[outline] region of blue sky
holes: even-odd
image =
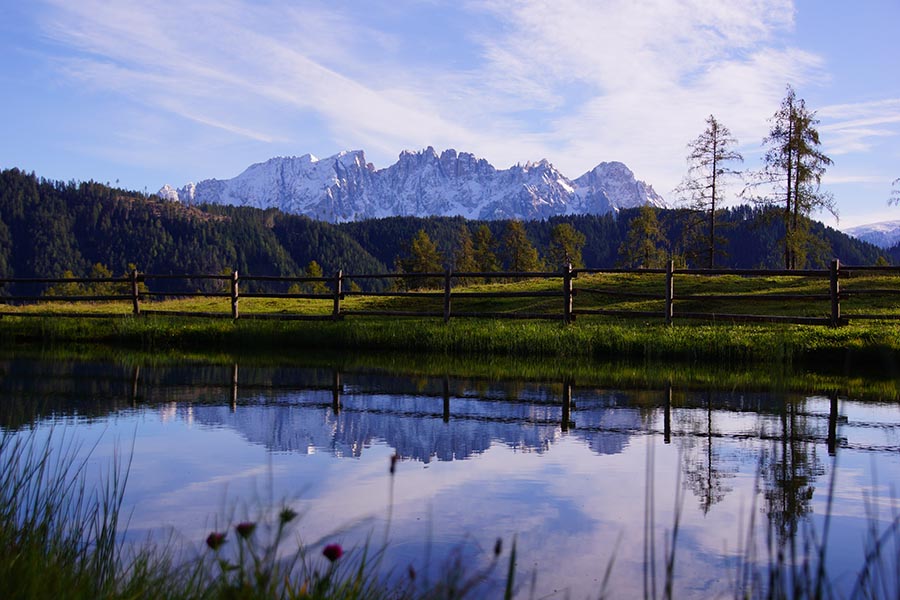
[[[546,158],[573,179],[602,161],[620,160],[669,200],[685,172],[686,144],[703,131],[705,117],[712,113],[737,136],[747,169],[760,167],[761,142],[789,82],[818,114],[823,149],[835,161],[824,181],[837,200],[841,228],[900,217],[900,208],[887,206],[892,181],[900,176],[900,49],[897,44],[898,0],[831,1],[827,0],[682,0],[458,0],[320,1],[182,0],[178,1],[0,0],[0,115],[0,167],[19,167],[51,179],[105,181],[155,193],[163,184],[232,177],[251,164],[279,155],[331,155],[341,150],[362,149],[378,169],[392,164],[403,149],[454,148],[484,157],[498,168]]]

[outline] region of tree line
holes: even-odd
[[[0,278],[21,277],[54,278],[69,274],[80,277],[96,274],[127,275],[131,269],[157,274],[221,274],[236,269],[243,275],[332,276],[338,269],[359,274],[436,271],[559,270],[568,262],[577,267],[649,266],[654,260],[673,256],[688,264],[704,266],[687,249],[695,212],[691,209],[627,209],[603,215],[568,215],[540,221],[469,221],[459,217],[394,217],[335,225],[277,211],[213,205],[194,207],[93,182],[53,182],[16,169],[0,170]],[[717,252],[727,250],[715,264],[739,268],[772,267],[782,263],[784,226],[773,207],[745,205],[715,210]],[[822,247],[807,254],[808,265],[824,265],[834,255],[849,264],[873,264],[883,253],[871,245],[852,239],[813,220],[803,224]],[[155,291],[170,292],[204,290],[219,283],[199,280],[187,283],[159,280],[147,283]],[[47,291],[38,287],[0,285],[0,294],[35,294]],[[365,280],[359,284],[382,290],[386,282]],[[892,261],[900,259],[900,248],[884,254]],[[247,282],[247,292],[271,285]]]
[[[745,184],[740,196],[759,206],[777,209],[767,212],[768,216],[780,222],[782,265],[785,269],[798,269],[806,265],[808,254],[822,251],[822,240],[812,234],[810,217],[814,211],[824,210],[837,217],[836,205],[830,193],[821,190],[822,176],[833,161],[822,152],[816,115],[789,85],[780,106],[770,120],[770,131],[762,141],[765,152],[761,169],[744,173],[735,168],[744,158],[735,149],[738,143],[728,128],[711,114],[706,120],[706,129],[688,144],[688,173],[676,192],[693,214],[684,236],[683,253],[685,259],[713,269],[717,260],[725,256],[722,237],[717,234],[718,211],[724,199],[723,191],[730,179],[741,179]],[[644,229],[652,234],[652,224],[641,224]],[[645,244],[651,245],[646,234],[643,238]]]

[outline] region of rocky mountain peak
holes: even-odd
[[[221,181],[212,179],[178,189],[166,184],[160,191],[160,196],[185,202],[230,204],[279,209],[333,222],[403,215],[428,216],[463,216],[470,219],[539,219],[562,214],[600,214],[646,203],[663,207],[664,201],[650,186],[636,179],[628,167],[618,162],[602,163],[574,181],[567,178],[546,159],[499,171],[485,159],[450,148],[439,153],[430,146],[420,151],[403,150],[393,165],[379,171],[368,163],[362,150],[344,151],[327,158],[319,159],[309,153],[299,157],[278,157],[252,165],[235,178]]]

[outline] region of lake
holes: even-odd
[[[667,548],[677,521],[674,586],[678,597],[733,596],[740,563],[768,564],[767,544],[794,541],[799,561],[809,536],[821,536],[830,512],[826,562],[830,583],[840,596],[849,596],[857,582],[871,525],[885,531],[898,517],[895,483],[900,479],[900,406],[894,398],[783,392],[765,381],[724,388],[693,385],[617,386],[573,376],[547,380],[407,373],[402,369],[333,366],[297,358],[286,366],[252,364],[157,364],[147,360],[84,361],[67,359],[7,358],[0,361],[0,427],[16,435],[52,436],[56,443],[76,442],[89,461],[88,476],[101,481],[115,457],[131,457],[124,512],[130,516],[125,541],[172,540],[200,552],[207,533],[291,504],[302,516],[295,532],[310,548],[336,541],[352,552],[383,547],[384,568],[402,579],[411,564],[420,577],[433,577],[457,557],[475,570],[491,564],[496,539],[503,539],[505,558],[515,538],[520,597],[597,597],[610,564],[608,589],[613,597],[641,596],[655,571],[659,596]],[[501,583],[506,573],[501,567],[490,577]]]

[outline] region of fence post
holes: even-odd
[[[231,401],[230,408],[232,413],[236,412],[238,392],[238,364],[234,363],[232,366],[232,379],[231,383],[232,385],[231,397]]]
[[[137,270],[133,269],[130,276],[131,284],[131,290],[133,309],[133,315],[140,315],[139,297],[138,276]]]
[[[665,304],[665,316],[666,324],[668,325],[672,324],[674,312],[674,260],[668,260],[666,268],[666,281]]]
[[[238,271],[234,270],[232,273],[231,282],[231,308],[232,318],[236,320],[239,318],[239,309],[238,305],[239,293],[239,278]]]
[[[665,395],[664,420],[664,444],[671,444],[671,409],[673,392],[671,382],[668,383]]]
[[[451,271],[449,268],[445,271],[444,292],[444,305],[443,314],[444,322],[448,323],[450,319],[451,305]]]
[[[839,259],[833,259],[831,264],[830,281],[831,311],[831,326],[835,327],[839,326],[841,317],[840,306],[840,286],[839,277],[840,263]]]
[[[332,408],[335,415],[339,415],[341,408],[341,394],[343,390],[341,372],[336,369],[333,372],[332,401]]]
[[[450,417],[450,402],[449,379],[449,375],[444,375],[442,384],[443,400],[443,422],[448,424]]]
[[[563,281],[564,305],[564,322],[567,324],[571,323],[574,319],[573,312],[573,285],[572,281],[573,277],[572,270],[572,264],[568,262],[564,266]]]
[[[140,382],[140,364],[134,367],[132,374],[132,389],[131,396],[132,408],[135,408],[137,403],[139,380]]]
[[[831,456],[835,456],[837,447],[837,423],[839,414],[838,411],[838,399],[837,394],[832,393],[830,397],[830,408],[828,428],[827,444],[828,454]]]
[[[335,275],[334,285],[333,308],[332,319],[337,321],[340,317],[340,301],[342,293],[342,271],[340,268]]]

